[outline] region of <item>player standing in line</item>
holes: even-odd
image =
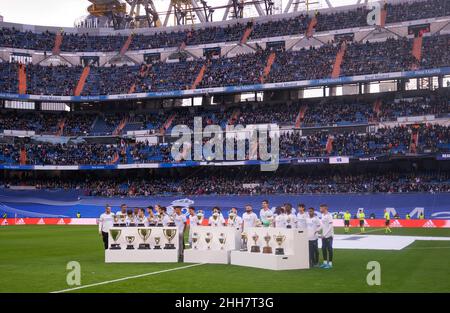
[[[385,208],[384,212],[385,224],[385,233],[392,233],[392,231],[390,227],[390,214]]]
[[[332,215],[328,212],[328,207],[325,203],[320,206],[320,211],[322,214],[321,222],[322,236],[322,244],[323,264],[320,266],[321,268],[330,269],[332,268],[333,252],[333,240],[334,232],[333,219]]]
[[[127,208],[128,208],[126,204],[121,204],[120,209],[121,210],[116,213],[116,214],[120,220],[121,223],[124,223],[127,216]]]
[[[251,205],[246,205],[245,207],[245,211],[242,217],[242,229],[244,232],[246,228],[255,227],[257,223],[258,219],[258,217],[253,211],[253,209]]]
[[[191,247],[192,247],[192,234],[194,229],[198,226],[199,220],[198,216],[196,215],[195,208],[192,206],[191,205],[188,209],[189,213],[188,220],[189,218],[189,225],[188,242]]]
[[[360,232],[363,233],[365,232],[365,214],[363,210],[364,209],[359,209],[358,214],[359,223],[360,227]]]
[[[269,206],[269,204],[268,200],[263,200],[262,203],[262,207],[259,214],[259,217],[263,225],[267,227],[268,226],[273,222],[273,213]]]
[[[105,210],[105,212],[100,216],[99,221],[99,233],[102,237],[102,238],[104,245],[105,250],[108,249],[108,241],[109,231],[112,226],[113,228],[114,222],[114,215],[111,211],[111,207],[108,205],[106,205]]]
[[[306,228],[306,219],[308,216],[306,212],[305,214],[305,206],[304,204],[300,204],[298,205],[297,222],[297,228],[304,229]]]
[[[313,207],[308,209],[308,215],[306,219],[306,229],[308,238],[309,248],[309,259],[310,267],[318,267],[319,261],[318,237],[320,228],[321,228],[319,219],[316,215]]]
[[[180,206],[175,206],[174,209],[173,219],[176,227],[177,227],[179,240],[179,259],[182,260],[184,249],[185,244],[184,241],[184,234],[186,223],[186,218],[185,214],[182,213],[182,207]]]
[[[241,230],[242,228],[242,218],[238,216],[236,207],[234,207],[230,210],[227,222],[227,226],[229,227],[233,227],[236,229]]]
[[[351,212],[350,214],[349,210],[346,210],[345,214],[344,212],[344,225],[345,233],[349,233],[350,224],[351,216]]]

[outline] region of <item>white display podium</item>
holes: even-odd
[[[110,229],[109,236],[109,247],[105,251],[105,263],[139,263],[162,262],[178,262],[179,250],[179,238],[178,229],[175,227],[114,227]],[[164,249],[169,242],[167,238],[164,234],[163,230],[176,231],[174,238],[170,242],[174,247],[174,249]],[[148,239],[144,242],[142,238],[139,234],[139,229],[146,229],[150,231]],[[150,249],[139,249],[140,244],[145,244],[150,244]],[[119,231],[120,235],[114,240],[112,236],[112,231]],[[127,242],[127,237],[135,237],[132,243]],[[116,244],[120,246],[120,249],[113,249],[112,247]],[[158,244],[161,249],[154,249]],[[133,249],[128,249],[128,246],[133,247]],[[159,244],[155,243],[159,238]]]
[[[299,229],[294,229],[257,227],[258,228],[249,228],[245,230],[248,236],[247,247],[248,251],[231,251],[231,264],[235,265],[253,267],[274,270],[284,270],[305,269],[309,269],[309,245],[306,233]],[[284,251],[283,255],[275,255],[276,249],[281,247],[275,241],[274,236],[285,236],[285,239],[281,246]],[[271,247],[272,253],[263,253],[265,246]],[[251,252],[252,246],[259,246],[260,252]],[[256,244],[252,238],[255,234],[259,236]],[[264,239],[265,236],[270,236],[270,240],[268,245]]]
[[[201,226],[197,226],[192,229],[192,234],[196,233],[198,236],[198,240],[196,243],[192,243],[191,249],[184,250],[184,262],[189,263],[205,263],[226,264],[230,263],[230,252],[239,248],[240,242],[240,231],[233,227],[221,227]],[[218,238],[225,238],[225,242],[222,244]],[[205,238],[210,237],[210,241],[208,244]]]

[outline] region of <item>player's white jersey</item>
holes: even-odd
[[[219,214],[216,219],[212,216],[210,217],[208,221],[208,225],[212,226],[213,227],[219,227],[224,225],[225,224],[225,220],[221,214]]]
[[[322,233],[322,237],[325,238],[329,238],[333,236],[334,236],[334,232],[333,221],[332,215],[329,213],[325,213],[327,214],[322,214],[321,223]]]
[[[286,215],[286,227],[291,228],[297,228],[297,218],[295,214],[291,213]],[[290,226],[292,227],[287,227]]]
[[[114,220],[114,214],[112,213],[106,214],[108,213],[102,213],[99,219],[99,231],[105,232],[109,232],[109,230],[112,226],[113,228]]]
[[[303,229],[304,229],[308,226],[306,224],[306,220],[308,216],[308,214],[304,212],[304,213],[299,212],[298,214],[297,212],[297,227]]]
[[[244,212],[243,216],[242,214],[243,225],[243,229],[249,228],[251,227],[255,227],[258,220],[258,219],[257,215],[253,212],[247,213],[248,212]]]
[[[269,209],[267,209],[267,210],[261,209],[259,215],[260,218],[262,223],[265,224],[269,223],[273,220],[271,219],[274,215],[274,213]]]
[[[306,219],[306,228],[308,240],[317,240],[318,238],[318,233],[321,227],[321,224],[319,219],[317,216],[313,216],[312,218],[308,216]]]
[[[280,228],[286,228],[287,226],[287,215],[283,213],[284,214],[280,214],[275,217],[275,227]]]
[[[240,230],[242,229],[242,225],[243,221],[242,218],[236,215],[234,219],[229,218],[227,222],[227,226],[236,228],[236,229]]]
[[[174,221],[179,233],[180,234],[184,232],[184,229],[186,221],[187,220],[185,215],[184,214],[180,214],[180,215],[175,214],[173,217],[174,219]]]

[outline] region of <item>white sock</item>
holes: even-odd
[[[328,263],[331,267],[332,266],[332,262],[331,261]]]
[[[327,264],[327,261],[324,261],[323,264]]]

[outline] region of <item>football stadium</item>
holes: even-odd
[[[40,293],[259,294],[262,305],[251,303],[249,307],[271,307],[264,293],[450,293],[450,86],[450,0],[285,0],[72,0],[56,11],[58,1],[40,0],[42,11],[37,12],[29,1],[21,1],[20,11],[13,13],[13,0],[0,2],[0,293]],[[197,304],[184,300],[169,307],[191,308]],[[72,20],[72,6],[85,14]]]

